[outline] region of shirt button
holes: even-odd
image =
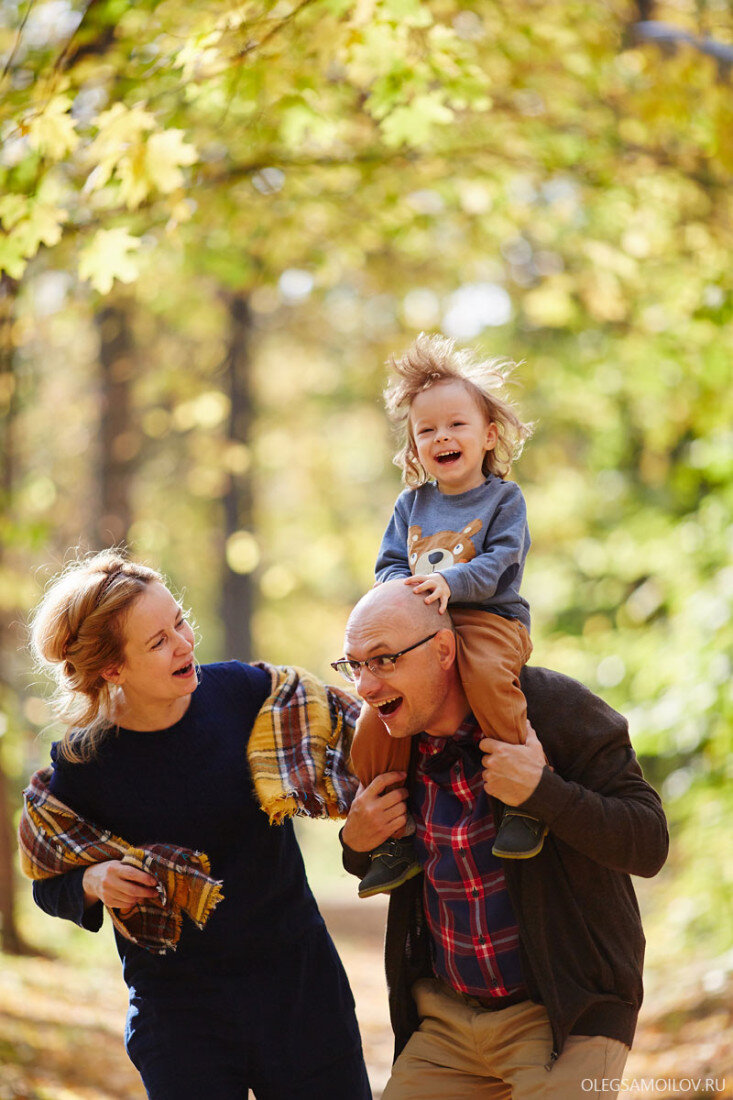
[[[479,895],[479,891],[477,888],[473,888],[472,890],[472,894],[474,897],[478,897]]]
[[[458,764],[456,764],[454,768],[455,775],[456,774],[460,774],[460,765]]]
[[[465,850],[463,847],[459,847],[456,851],[460,854],[464,854]]]
[[[478,942],[480,945],[484,945],[485,943],[485,939],[483,936],[479,936],[478,941]]]

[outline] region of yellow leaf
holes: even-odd
[[[59,95],[50,100],[43,110],[30,120],[28,127],[28,140],[31,147],[43,155],[58,160],[63,158],[66,154],[74,151],[80,141],[75,129],[76,122],[68,113],[72,103],[67,96]]]
[[[182,76],[184,81],[200,81],[213,76],[222,69],[226,62],[225,57],[220,50],[219,46],[222,36],[221,30],[215,30],[208,33],[201,33],[190,38],[175,58],[174,67],[182,69]]]
[[[13,193],[4,195],[0,199],[0,220],[6,230],[12,229],[26,214],[28,207],[29,201],[25,196]]]
[[[51,246],[55,245],[61,239],[62,233],[61,227],[68,217],[68,212],[54,204],[39,200],[35,201],[30,200],[26,217],[16,226],[15,234],[21,242],[26,256],[30,257],[36,253],[40,244]]]
[[[84,189],[87,193],[99,190],[106,185],[120,163],[132,155],[131,150],[141,147],[144,135],[155,127],[154,116],[139,105],[128,108],[122,104],[117,103],[100,115],[98,121],[98,134],[87,150],[87,159],[94,167],[86,181]],[[135,175],[132,170],[128,169],[129,175]]]
[[[157,131],[147,136],[155,126],[155,118],[139,105],[129,109],[120,104],[116,104],[101,115],[99,133],[87,151],[89,160],[96,163],[84,186],[85,193],[100,191],[115,177],[120,186],[119,198],[131,209],[136,209],[151,192],[156,191],[167,194],[178,190],[184,182],[181,168],[195,163],[198,157],[195,147],[184,141],[184,131],[177,129]]]
[[[99,230],[81,253],[79,265],[79,274],[82,279],[89,279],[93,286],[104,295],[109,292],[115,279],[128,284],[137,278],[139,272],[138,265],[130,254],[140,247],[140,239],[130,235],[125,228],[119,227],[108,230]]]
[[[6,272],[12,279],[20,279],[26,267],[27,261],[21,250],[20,243],[12,236],[0,235],[0,272]]]
[[[100,114],[98,121],[98,136],[93,144],[92,148],[99,142],[105,146],[116,144],[126,146],[129,142],[138,140],[141,134],[154,128],[155,124],[154,116],[149,112],[145,110],[141,103],[129,108],[120,103],[115,103],[112,107]]]
[[[184,181],[181,166],[191,166],[198,158],[196,148],[183,140],[184,132],[176,128],[152,134],[147,143],[146,154],[146,171],[151,184],[163,193],[170,193],[182,186]]]
[[[151,190],[146,170],[146,159],[145,148],[143,144],[137,144],[130,150],[129,154],[119,161],[117,171],[120,182],[120,198],[132,209],[136,209]]]
[[[11,193],[0,198],[0,216],[5,232],[0,235],[0,270],[5,270],[14,278],[19,278],[24,270],[26,262],[36,254],[41,244],[53,247],[62,237],[62,225],[68,217],[67,211],[48,199],[53,193],[53,186],[47,186],[39,190],[45,191],[45,197],[31,198]]]

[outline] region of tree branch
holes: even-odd
[[[717,61],[722,76],[727,76],[733,63],[733,46],[725,44],[711,38],[701,38],[666,22],[655,20],[646,20],[634,24],[633,31],[638,42],[650,42],[668,50],[676,51],[677,47],[682,44],[691,46],[698,51],[712,57]]]
[[[317,0],[302,0],[291,12],[272,27],[260,40],[250,43],[235,55],[234,62],[242,62],[248,54],[266,45],[273,37],[279,33],[294,20],[306,8]]]
[[[35,4],[35,0],[29,0],[24,14],[17,31],[16,38],[1,75],[0,80],[5,80],[9,73],[18,50],[27,21],[32,10]]]
[[[59,73],[69,68],[74,59],[84,50],[85,53],[90,51],[81,46],[71,54],[71,47],[77,37],[87,18],[92,10],[101,0],[88,0],[87,5],[77,26],[71,34],[53,66],[53,73]],[[114,25],[110,25],[113,33],[111,37],[114,37]],[[105,28],[105,32],[110,29],[109,23]]]

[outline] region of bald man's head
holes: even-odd
[[[405,626],[414,625],[416,631],[426,634],[446,628],[452,630],[452,622],[448,613],[439,614],[437,602],[426,604],[423,596],[416,593],[400,579],[394,579],[377,585],[368,591],[354,607],[347,624],[347,635],[351,626],[364,621]]]
[[[404,737],[423,731],[440,736],[453,734],[468,710],[455,663],[456,643],[449,614],[439,614],[437,603],[426,604],[423,594],[416,594],[401,578],[376,585],[357,603],[348,620],[344,639],[345,657],[358,664],[356,683],[359,694],[379,715],[391,736]],[[393,665],[377,672],[365,664],[371,658],[399,655]]]

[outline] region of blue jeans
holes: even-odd
[[[131,993],[126,1036],[127,1052],[141,1075],[149,1100],[246,1100],[250,1088],[257,1100],[367,1100],[371,1098],[351,991],[343,967],[325,928],[319,926],[277,954],[253,961],[244,968],[212,967],[162,988]]]

